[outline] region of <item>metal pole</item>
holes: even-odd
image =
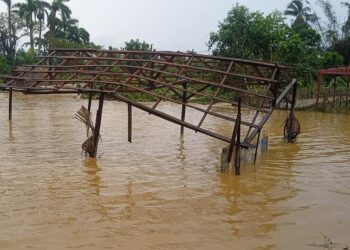
[[[9,119],[11,122],[12,118],[12,106],[13,92],[11,87],[9,90]]]
[[[103,107],[104,101],[104,93],[100,93],[99,100],[99,104],[96,116],[95,128],[94,135],[94,151],[92,155],[89,156],[91,157],[96,157],[97,153],[98,143],[99,141],[101,124]]]
[[[182,86],[183,84],[183,89],[182,102],[182,106],[181,121],[183,122],[185,121],[186,111],[187,95],[187,91],[186,93],[187,87],[187,83],[183,83]],[[181,129],[181,135],[185,134],[184,133],[184,127],[182,124]]]
[[[128,103],[128,140],[131,144],[132,140],[132,107],[131,103]]]
[[[235,148],[235,175],[240,175],[240,149],[241,151],[240,142],[241,124],[241,98],[239,98],[238,103],[238,123],[237,138]]]

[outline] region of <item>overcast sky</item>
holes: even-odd
[[[176,0],[71,0],[68,4],[71,8],[73,13],[73,17],[79,19],[79,25],[87,29],[90,33],[92,42],[106,46],[120,47],[124,45],[124,41],[138,38],[153,44],[155,49],[160,50],[176,50],[184,51],[193,49],[198,52],[204,52],[208,50],[206,44],[208,41],[210,31],[217,31],[218,23],[226,17],[227,13],[237,2],[243,5],[254,11],[258,10],[265,13],[269,13],[274,10],[284,11],[290,0]],[[345,10],[340,8],[340,2],[345,0],[332,0],[339,15],[340,22],[344,21],[346,14]],[[0,4],[0,10],[5,11],[5,4]]]

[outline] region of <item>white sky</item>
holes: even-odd
[[[208,50],[206,44],[208,41],[210,31],[217,31],[218,22],[223,20],[226,16],[228,11],[238,2],[253,11],[258,10],[265,13],[269,13],[275,10],[283,11],[291,0],[71,0],[68,4],[71,8],[73,13],[73,17],[79,19],[79,25],[87,29],[91,36],[91,40],[97,44],[108,46],[119,47],[123,46],[125,41],[138,38],[154,45],[154,49],[161,50],[185,51],[193,49],[198,52],[204,52]],[[334,4],[339,15],[340,22],[343,22],[346,16],[346,11],[340,7],[340,2],[346,0],[331,0]],[[0,5],[0,11],[5,11],[5,6],[2,2]]]

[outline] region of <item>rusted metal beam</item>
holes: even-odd
[[[224,74],[235,77],[247,78],[261,81],[270,82],[271,80],[272,79],[258,77],[246,74],[245,75],[236,73],[226,73],[225,71],[209,69],[207,68],[202,68],[194,66],[174,63],[165,61],[154,60],[144,59],[122,58],[117,58],[105,57],[101,58],[97,57],[93,59],[96,60],[110,61],[131,62],[142,62],[146,63],[149,62],[153,62],[158,64],[162,64],[170,66],[188,68],[194,70],[199,70],[213,73]],[[67,60],[72,59],[88,60],[90,59],[86,57],[64,56],[43,56],[38,58],[55,58]],[[129,68],[141,68],[143,67],[132,65],[122,65]],[[148,70],[152,70],[152,68],[147,68]],[[157,71],[158,70],[154,70],[156,73]],[[97,65],[95,66],[99,66],[101,65]],[[103,66],[107,66],[109,65],[105,65]],[[159,71],[158,72],[162,72],[163,71]]]
[[[161,96],[153,93],[145,89],[126,84],[119,82],[104,81],[98,80],[100,81],[93,81],[95,83],[97,83],[109,85],[119,85],[145,93],[146,93],[155,97],[166,99]],[[43,82],[48,83],[50,82],[55,83],[64,83],[60,86],[63,86],[67,84],[84,83],[93,82],[91,80],[87,79],[64,80],[47,80],[43,79]],[[238,104],[237,102],[229,101],[226,99],[215,97],[190,90],[185,90],[187,93],[190,93],[204,97],[206,97],[213,100],[222,102],[229,103],[232,105],[237,106]],[[257,110],[257,111],[266,113],[265,109],[257,108],[247,105],[242,105],[242,107],[253,110]],[[174,86],[170,83],[162,83],[162,85],[175,89],[182,91],[184,91],[184,90],[183,88]],[[28,80],[24,78],[11,77],[16,79],[19,80]],[[34,81],[38,81],[38,79],[31,79]]]
[[[206,111],[200,121],[198,125],[200,127],[201,127],[204,121],[215,102],[215,101],[213,98],[208,106]],[[222,81],[221,79],[220,85],[224,85],[227,78],[227,75],[224,75]],[[231,62],[227,70],[227,72],[231,71],[232,68],[234,64],[231,60]],[[219,86],[215,93],[213,97],[216,98],[220,91],[220,90]]]
[[[145,54],[153,55],[151,54],[166,55],[171,55],[181,57],[188,57],[189,53],[178,52],[160,51],[133,51],[127,50],[129,51],[117,50],[106,50],[84,49],[57,49],[54,51],[58,52],[71,51],[87,51],[96,53],[97,52],[103,52],[107,54],[123,54],[125,53],[147,55]],[[266,67],[275,67],[275,65],[277,64],[258,61],[248,60],[242,59],[232,58],[217,56],[211,56],[193,53],[190,53],[193,57],[198,58],[215,60],[222,61],[233,61],[236,63],[241,63],[251,65],[258,65]],[[285,66],[281,66],[281,67],[286,68]]]

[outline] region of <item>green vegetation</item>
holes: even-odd
[[[335,67],[349,64],[350,42],[350,3],[343,3],[344,7],[348,8],[349,12],[347,20],[343,25],[339,23],[330,1],[326,0],[318,0],[317,3],[322,9],[327,20],[322,20],[317,13],[312,12],[313,6],[310,5],[308,1],[300,0],[292,0],[283,13],[276,12],[266,15],[260,12],[252,12],[247,8],[238,4],[233,7],[229,12],[225,20],[219,24],[219,28],[217,32],[211,32],[208,44],[209,49],[211,49],[215,55],[219,55],[265,61],[276,62],[292,66],[296,75],[301,80],[299,81],[303,86],[310,85],[314,85],[318,69],[322,68]],[[287,17],[291,17],[293,20],[290,25],[287,22]]]
[[[90,42],[90,35],[88,31],[78,25],[78,20],[71,17],[72,12],[66,4],[70,0],[54,0],[50,3],[42,0],[25,0],[19,3],[13,4],[12,0],[1,0],[7,5],[7,12],[0,13],[0,71],[2,74],[7,73],[11,70],[11,67],[25,63],[35,63],[35,55],[40,55],[46,53],[49,48],[59,47],[78,48],[102,48]],[[29,37],[29,42],[22,45],[29,48],[28,52],[22,49],[17,47],[20,39],[24,37]]]

